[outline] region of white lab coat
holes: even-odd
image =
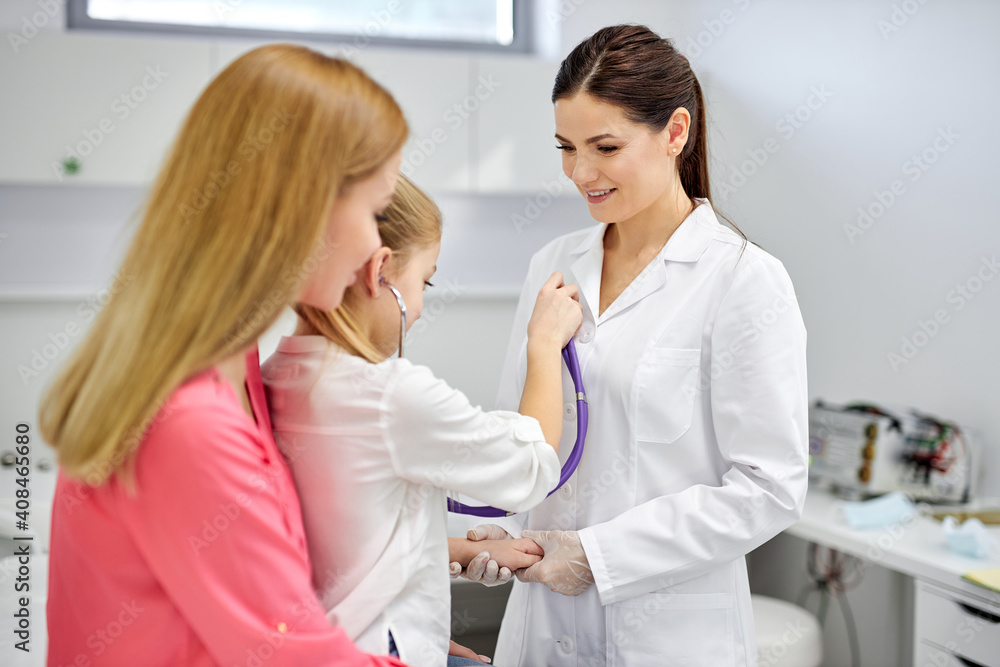
[[[807,488],[807,433],[806,334],[790,279],[779,261],[722,225],[705,199],[697,206],[655,258],[602,315],[598,315],[605,223],[555,239],[533,257],[518,307],[501,382],[498,407],[516,406],[524,382],[526,327],[538,290],[554,269],[580,287],[584,316],[576,341],[589,405],[590,421],[585,452],[577,472],[566,486],[527,514],[496,521],[518,537],[521,528],[578,530],[596,582],[578,598],[552,593],[543,584],[516,582],[505,613],[495,658],[497,667],[582,666],[757,665],[756,650],[745,555],[798,520]],[[559,455],[565,461],[575,438],[572,382],[564,375],[565,428]]]
[[[361,650],[386,655],[390,629],[402,660],[413,667],[445,667],[451,622],[446,523],[446,490],[453,489],[478,501],[517,511],[533,507],[557,484],[559,463],[536,419],[509,412],[484,412],[425,368],[398,358],[374,364],[353,356],[321,336],[282,337],[276,351],[261,367],[276,439],[291,468],[300,499],[315,585],[330,622],[343,628]]]

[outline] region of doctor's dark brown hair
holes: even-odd
[[[562,63],[556,76],[551,99],[553,103],[583,93],[620,108],[631,121],[645,125],[655,132],[663,131],[676,109],[683,107],[690,113],[691,121],[688,140],[677,158],[680,181],[688,197],[711,200],[708,166],[706,114],[703,92],[687,58],[675,49],[671,41],[640,25],[617,25],[601,29],[575,47]],[[726,220],[745,241],[747,237],[731,221]]]

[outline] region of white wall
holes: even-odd
[[[992,199],[1000,137],[992,112],[999,107],[1000,44],[995,37],[1000,5],[986,0],[927,3],[916,0],[823,2],[567,0],[559,4],[562,54],[595,29],[616,22],[640,21],[671,38],[690,56],[708,99],[715,204],[753,238],[785,263],[795,283],[809,334],[810,395],[836,402],[858,399],[908,404],[976,428],[983,438],[984,492],[1000,496],[1000,427],[998,361],[993,342],[1000,325],[1000,284],[987,266],[1000,248],[1000,234]],[[460,170],[423,175],[453,184],[452,202],[441,265],[470,290],[443,308],[427,334],[413,341],[413,358],[424,361],[479,402],[490,404],[513,306],[510,296],[532,251],[547,237],[587,221],[571,199],[545,210],[528,232],[518,233],[509,218],[530,209],[545,175],[558,173],[558,155],[540,167],[537,148],[552,128],[545,82],[553,64],[538,64],[544,75],[514,80],[456,135],[455,161],[472,165],[464,178]],[[22,211],[15,216],[0,203],[0,290],[25,292],[25,275],[51,277],[50,292],[80,284],[77,295],[57,301],[0,302],[0,433],[12,434],[16,420],[33,420],[39,382],[24,387],[15,366],[75,315],[80,300],[112,272],[115,243],[127,215],[124,204],[97,221],[80,209],[43,225]],[[851,594],[860,627],[873,628],[887,612],[909,608],[891,577],[871,573],[877,585]],[[862,637],[864,664],[894,664],[906,641]],[[417,126],[429,131],[445,106],[434,102],[435,79],[404,94],[427,107]],[[18,28],[38,3],[21,0],[0,5],[0,32]],[[898,180],[894,199],[861,234],[848,235],[845,225],[858,225],[858,208],[874,208]],[[767,554],[775,572],[798,572],[799,553],[785,541]],[[469,76],[496,61],[452,52],[441,62]],[[365,56],[388,75],[406,52],[373,50]],[[212,44],[213,70],[244,47],[219,39]],[[755,577],[755,585],[787,597],[792,578]],[[534,187],[517,194],[524,181],[503,182],[503,172],[531,168]],[[489,183],[499,183],[498,198],[472,202],[457,190],[490,191]],[[0,126],[7,109],[29,99],[5,88]],[[925,152],[934,162],[924,171],[913,171],[912,157]],[[22,79],[44,87],[47,71],[41,67]],[[490,144],[492,126],[510,115],[503,135]],[[829,665],[841,664],[844,652],[832,641]],[[803,120],[790,132],[785,116],[798,113]],[[977,292],[969,299],[957,297],[959,284]],[[910,359],[903,339],[919,343]],[[201,40],[189,40],[192,49],[204,48]],[[894,598],[889,611],[883,596]]]
[[[762,246],[783,261],[793,278],[809,334],[810,395],[834,402],[858,399],[904,403],[978,429],[984,440],[983,469],[991,472],[982,491],[1000,495],[1000,412],[995,409],[1000,387],[994,337],[1000,326],[1000,279],[978,284],[977,274],[1000,250],[1000,231],[991,197],[1000,137],[992,111],[999,102],[1000,48],[993,33],[1000,18],[1000,4],[973,0],[948,3],[886,2],[733,2],[717,0],[708,3],[650,2],[585,3],[564,23],[563,52],[595,29],[613,22],[640,21],[668,36],[688,55],[708,97],[713,186],[717,207]],[[858,207],[871,208],[888,189],[895,200],[869,227],[850,237],[844,227],[858,224]],[[894,7],[918,8],[899,28],[883,35],[880,20],[893,27]],[[925,341],[920,327],[941,311],[944,323]],[[934,161],[924,172],[909,161],[926,150]],[[966,301],[953,289],[965,284],[981,290]],[[923,344],[907,359],[902,338]],[[784,117],[798,113],[807,119],[794,128]],[[890,192],[895,180],[903,187],[901,196]],[[953,134],[950,146],[938,133]],[[746,179],[733,175],[745,165]],[[755,154],[763,164],[746,163]]]

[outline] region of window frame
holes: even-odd
[[[358,50],[370,47],[409,48],[464,51],[482,53],[496,53],[531,54],[537,50],[534,35],[534,19],[531,4],[534,0],[512,0],[513,26],[513,39],[510,45],[480,43],[454,40],[419,39],[339,33],[325,33],[173,24],[96,19],[90,17],[87,11],[90,0],[66,0],[67,30],[89,30],[131,33],[159,33],[164,35],[245,38],[273,41],[334,43]]]

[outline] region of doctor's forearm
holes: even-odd
[[[561,352],[558,346],[529,339],[527,349],[527,369],[526,378],[518,410],[521,414],[533,417],[539,422],[546,441],[558,452],[562,429],[562,369]]]

